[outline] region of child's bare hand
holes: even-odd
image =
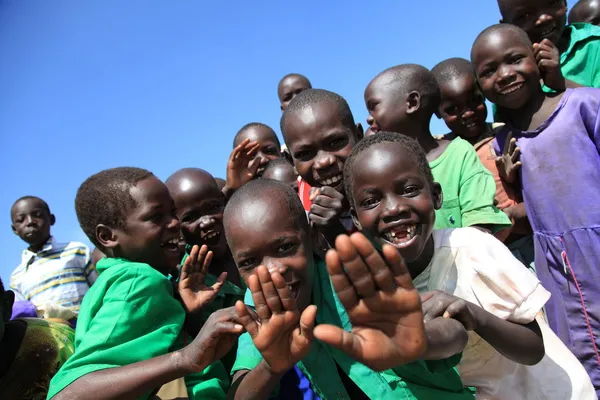
[[[182,350],[183,359],[187,368],[192,371],[199,372],[206,368],[209,365],[226,355],[237,341],[239,336],[244,330],[243,326],[239,323],[239,319],[234,307],[219,310],[211,314],[194,340]]]
[[[314,305],[307,307],[301,314],[297,307],[291,291],[282,276],[278,272],[270,273],[265,266],[260,266],[248,280],[248,285],[253,297],[256,310],[256,318],[250,313],[248,309],[241,301],[237,302],[235,307],[241,322],[252,338],[255,346],[261,353],[264,360],[274,374],[284,374],[308,354],[313,340],[313,332],[316,316],[316,309]]]
[[[353,327],[351,333],[339,327],[331,325],[320,325],[315,328],[315,337],[325,343],[338,348],[375,371],[381,371],[419,359],[426,349],[426,341],[420,297],[415,288],[402,258],[396,249],[390,245],[383,245],[383,258],[363,234],[357,232],[351,236],[341,235],[336,239],[335,250],[329,250],[326,256],[326,264],[333,285],[341,302],[347,311]]]
[[[445,292],[440,291],[428,292],[422,296],[424,319],[427,322],[439,317],[448,318],[452,318],[460,322],[467,331],[472,331],[478,328],[479,324],[476,314],[472,308],[476,306],[469,302]]]
[[[534,53],[538,67],[540,70],[545,85],[556,91],[564,91],[566,87],[565,79],[561,71],[560,58],[560,54],[558,49],[549,39],[543,39],[540,43],[536,43],[533,45]]]
[[[344,196],[333,188],[328,186],[324,186],[314,191],[311,195],[312,204],[310,209],[309,218],[317,227],[327,227],[338,221],[339,216],[343,210],[343,204]]]
[[[208,268],[211,262],[213,254],[205,244],[200,248],[196,245],[194,245],[190,254],[186,259],[181,269],[181,274],[178,286],[178,291],[185,308],[188,313],[196,313],[215,299],[224,283],[227,276],[226,272],[222,273],[215,284],[209,287],[205,283],[205,279],[208,272]]]
[[[509,183],[513,183],[517,180],[518,172],[521,166],[520,155],[520,148],[516,144],[516,140],[512,136],[512,132],[509,132],[506,139],[502,155],[496,158],[495,162],[501,178]]]
[[[230,156],[227,167],[226,186],[228,190],[236,190],[255,177],[259,166],[258,163],[254,162],[254,157],[260,146],[258,142],[252,142],[248,139],[244,139],[239,145],[235,147]]]

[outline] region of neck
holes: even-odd
[[[34,253],[37,253],[42,250],[44,246],[49,239],[49,237],[48,237],[40,244],[31,244],[28,248],[28,250]]]
[[[431,261],[433,257],[434,251],[434,245],[433,236],[430,236],[420,256],[415,260],[411,262],[407,263],[407,267],[412,279],[414,279],[422,273],[427,267]]]
[[[523,130],[528,130],[534,116],[542,107],[547,97],[547,95],[542,90],[540,86],[539,89],[530,100],[525,105],[525,106],[519,109],[512,109],[501,107],[499,107],[499,113],[504,120],[514,127]]]

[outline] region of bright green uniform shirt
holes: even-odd
[[[494,225],[494,232],[512,225],[509,219],[504,213],[494,206],[494,198],[496,191],[496,185],[493,177],[480,161],[472,145],[460,138],[455,138],[448,146],[442,155],[435,160],[429,163],[435,181],[441,185],[443,196],[442,208],[436,211],[436,220],[434,228],[439,229],[466,227],[478,224]]]
[[[378,373],[352,359],[343,352],[315,340],[308,356],[297,364],[311,383],[313,389],[321,399],[350,399],[338,373],[336,363],[361,390],[371,399],[384,400],[412,400],[416,399],[427,400],[455,400],[474,399],[472,390],[464,388],[458,373],[454,367],[460,360],[461,354],[446,360],[434,361],[418,361]],[[353,329],[346,311],[332,288],[324,262],[315,258],[315,267],[313,289],[313,304],[317,305],[317,323],[333,324],[348,330]],[[262,356],[253,343],[249,334],[245,333],[239,338],[237,358],[232,371],[232,375],[238,370],[252,370],[261,362]],[[245,303],[253,306],[251,293],[247,290]]]
[[[166,354],[181,347],[182,343],[180,336],[185,318],[185,312],[182,306],[173,296],[173,287],[167,277],[146,264],[133,263],[123,259],[105,258],[98,262],[97,269],[100,275],[84,298],[79,314],[75,338],[75,354],[68,360],[51,381],[48,400],[80,377],[99,370],[124,366]],[[190,398],[200,398],[221,399],[225,397],[228,379],[222,365],[215,363],[210,366],[199,375],[195,374],[186,377]],[[147,393],[141,399],[146,399],[152,393]]]

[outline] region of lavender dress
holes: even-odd
[[[582,88],[566,91],[557,108],[548,119],[535,131],[512,130],[520,148],[522,165],[520,173],[524,199],[529,219],[534,230],[535,252],[535,266],[539,279],[552,295],[546,307],[549,325],[578,358],[589,373],[597,393],[600,394],[600,159],[600,89]],[[497,152],[501,152],[510,128],[508,127],[498,134],[494,144]]]

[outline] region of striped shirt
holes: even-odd
[[[10,287],[15,293],[18,299],[31,301],[38,308],[46,305],[59,306],[67,309],[77,314],[84,296],[89,288],[88,277],[95,268],[90,261],[91,252],[88,247],[78,242],[58,243],[52,236],[38,253],[33,253],[27,249],[23,250],[21,263],[11,275]]]

